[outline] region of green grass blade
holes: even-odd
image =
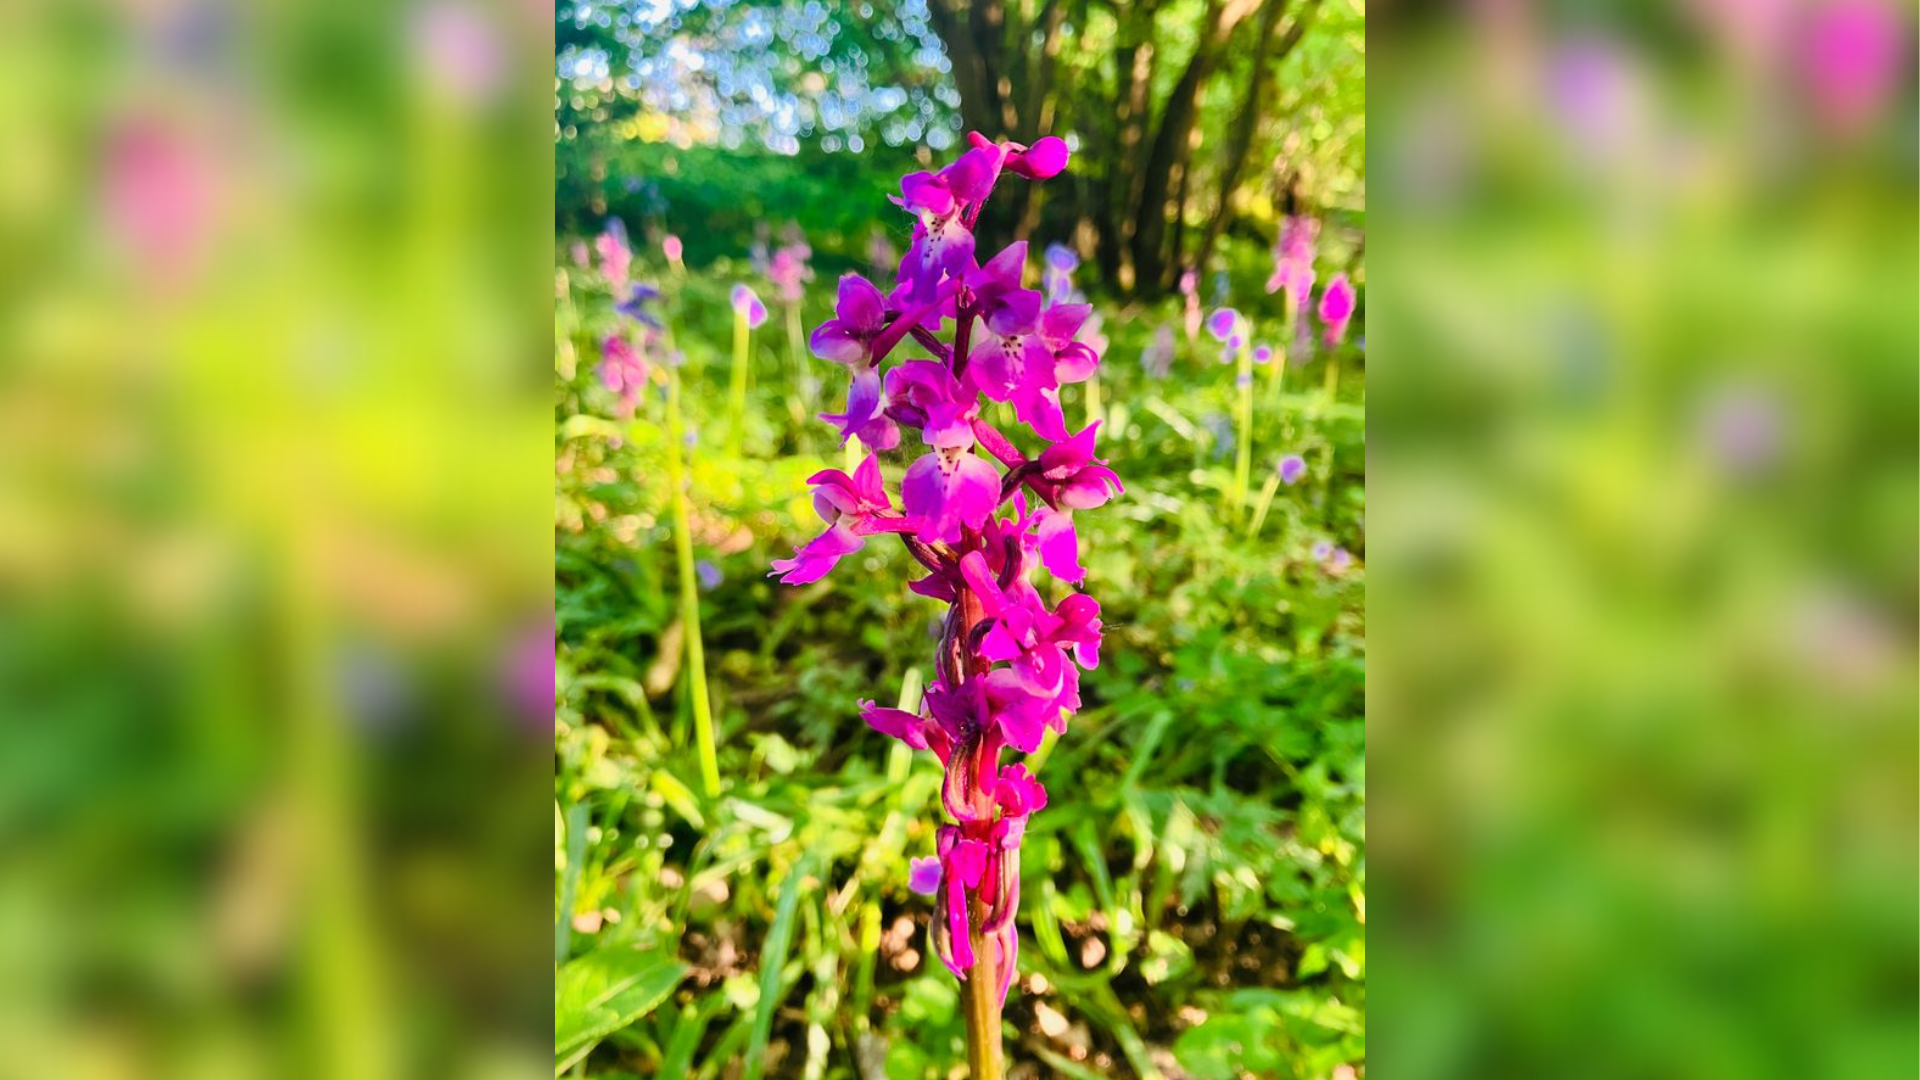
[[[781,997],[781,974],[790,945],[799,897],[799,885],[809,866],[809,860],[803,859],[791,868],[781,890],[774,919],[761,955],[760,996],[745,1056],[744,1080],[759,1080],[765,1067],[764,1054],[770,1037],[774,1014]]]

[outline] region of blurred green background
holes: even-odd
[[[25,1],[0,7],[0,1077],[20,1078],[505,1076],[545,1070],[547,907],[543,876],[548,648],[548,303],[547,12],[525,4]]]
[[[1098,380],[1062,393],[1070,427],[1102,420],[1101,443],[1127,493],[1076,520],[1107,639],[1070,731],[1036,755],[1051,802],[1029,824],[1023,869],[1020,972],[1005,1013],[1010,1077],[1352,1077],[1365,1068],[1364,356],[1358,328],[1336,349],[1283,325],[1283,297],[1265,292],[1282,213],[1322,219],[1317,272],[1364,275],[1363,41],[1359,6],[1322,2],[966,5],[923,4],[560,5],[556,139],[556,1073],[595,1077],[937,1078],[965,1072],[958,984],[932,955],[931,903],[907,891],[907,858],[932,854],[940,768],[866,728],[860,698],[915,707],[930,672],[937,605],[906,590],[914,564],[896,544],[872,543],[820,583],[797,589],[767,580],[768,564],[819,531],[805,478],[847,460],[817,413],[839,411],[845,372],[806,353],[804,332],[831,315],[836,278],[855,269],[890,287],[913,220],[887,201],[904,173],[951,161],[967,125],[1016,140],[1058,133],[1076,149],[1069,172],[1044,185],[1004,181],[978,231],[984,253],[1027,238],[1036,277],[1047,244],[1071,247],[1107,340]],[[620,228],[636,253],[631,276],[661,288],[665,337],[646,350],[652,377],[625,405],[599,373],[606,337],[643,341],[596,245]],[[674,535],[669,379],[683,387],[697,626],[684,615]],[[1198,315],[1231,304],[1292,364],[1253,367],[1246,397]],[[751,336],[745,409],[732,402],[735,282],[757,289],[772,317]],[[703,794],[695,737],[694,655],[701,656],[719,737],[720,794]],[[774,262],[799,253],[813,276],[785,302]],[[1289,452],[1306,456],[1307,478],[1282,487],[1274,469]],[[1007,74],[985,107],[968,65]],[[906,445],[881,457],[892,480],[914,455]],[[1176,284],[1194,269],[1193,324]],[[1235,496],[1243,446],[1250,491]]]
[[[1376,1065],[1393,1077],[1911,1077],[1917,1072],[1915,656],[1916,142],[1913,8],[1908,3],[1845,2],[1588,6],[1492,3],[1455,13],[1400,11],[1373,24],[1369,125],[1375,137],[1371,434],[1370,836],[1376,857],[1373,1014],[1384,1029]]]

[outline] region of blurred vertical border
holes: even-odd
[[[1914,9],[1897,0],[1693,0],[1671,5],[1548,5],[1489,0],[1456,7],[1399,4],[1371,12],[1370,445],[1370,730],[1374,1067],[1393,1077],[1912,1077],[1919,1071],[1916,908],[1916,497],[1917,309]]]
[[[550,971],[549,737],[551,720],[551,3],[520,0],[116,0],[16,0],[0,8],[0,1077],[535,1076],[544,1066]]]

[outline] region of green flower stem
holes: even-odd
[[[682,621],[685,628],[690,695],[704,791],[709,799],[720,795],[720,782],[699,615],[698,586],[692,547],[684,425],[681,408],[681,381],[677,370],[668,369],[668,479],[670,484],[675,545],[681,592]],[[744,355],[744,331],[735,339],[741,344],[736,350],[736,396],[743,395],[739,358]],[[744,330],[744,316],[737,324]]]
[[[751,332],[745,311],[739,309],[735,314],[733,362],[730,384],[731,423],[729,448],[734,456],[740,455],[746,423],[750,336]]]
[[[1250,486],[1252,451],[1252,430],[1253,400],[1251,343],[1246,343],[1239,351],[1237,367],[1238,400],[1237,407],[1239,435],[1233,489],[1233,507],[1236,512],[1244,510]]]
[[[800,419],[804,423],[806,394],[805,389],[808,364],[808,353],[801,309],[798,303],[785,304],[786,322],[795,381],[795,395],[790,405],[800,410]]]
[[[1247,532],[1248,541],[1254,540],[1259,533],[1280,485],[1280,480],[1277,471],[1269,474],[1258,501],[1255,512]]]
[[[969,922],[969,934],[975,962],[964,984],[969,1080],[1003,1080],[1003,1067],[1001,1005],[998,995],[998,970],[994,944],[982,931],[988,917],[987,905],[976,896],[972,901],[973,908]]]

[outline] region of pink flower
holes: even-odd
[[[600,257],[602,275],[607,281],[612,292],[616,295],[625,292],[628,281],[631,253],[626,244],[624,230],[615,222],[595,239],[595,248]]]
[[[797,303],[804,298],[804,283],[811,280],[814,275],[806,260],[811,251],[803,244],[794,244],[781,247],[774,252],[769,263],[767,272],[775,287],[777,298],[786,303]]]
[[[749,328],[758,328],[767,319],[767,309],[751,288],[743,283],[738,283],[731,289],[730,304],[737,315],[745,315]]]
[[[1048,266],[1057,278],[1051,305],[1022,284],[1027,246],[1017,242],[978,267],[973,230],[981,205],[1003,173],[1040,180],[1058,173],[1070,157],[1063,141],[1046,137],[1028,146],[993,142],[975,133],[959,159],[937,172],[917,172],[903,178],[897,203],[915,214],[914,242],[887,291],[855,274],[841,278],[833,317],[814,330],[809,343],[818,356],[849,367],[852,378],[845,412],[822,417],[875,450],[896,446],[908,428],[929,448],[906,468],[897,514],[890,505],[871,453],[852,478],[830,470],[814,476],[816,506],[829,528],[773,569],[788,584],[815,581],[872,533],[895,532],[926,574],[908,582],[910,591],[948,606],[922,711],[883,708],[862,700],[860,716],[874,730],[937,756],[943,768],[941,803],[952,822],[938,829],[935,856],[913,859],[907,874],[910,889],[940,897],[945,910],[933,925],[934,946],[944,964],[963,980],[989,949],[1003,997],[1015,973],[1018,951],[1019,851],[1029,815],[1045,807],[1048,794],[1024,765],[1000,766],[1005,749],[1031,754],[1080,707],[1080,669],[1097,665],[1101,638],[1100,608],[1092,598],[1075,592],[1049,608],[1028,576],[1040,567],[1064,582],[1084,579],[1072,510],[1097,507],[1121,489],[1117,476],[1094,453],[1095,427],[1069,437],[1060,411],[1059,388],[1092,375],[1105,344],[1088,304],[1068,303],[1071,253],[1056,250]],[[1050,445],[1032,460],[980,415],[982,399],[1005,402]],[[929,353],[885,365],[893,349],[909,339]],[[767,265],[778,283],[793,279],[777,254]],[[1011,501],[1013,517],[996,516]]]
[[[907,470],[902,483],[903,506],[909,519],[917,523],[919,540],[928,543],[959,543],[962,528],[980,528],[999,500],[1000,475],[992,465],[967,450],[939,449],[916,460]]]
[[[837,470],[824,470],[809,477],[816,511],[830,528],[797,550],[793,559],[773,560],[773,575],[788,584],[805,584],[817,580],[831,570],[840,558],[862,548],[865,535],[896,530],[885,517],[892,507],[882,483],[877,455],[870,454],[851,477]]]
[[[667,234],[662,241],[662,250],[669,263],[681,264],[683,256],[683,247],[681,239],[675,234]]]
[[[1285,484],[1290,486],[1298,482],[1306,473],[1306,464],[1303,458],[1297,454],[1288,454],[1281,459],[1277,467],[1278,478]]]
[[[1039,457],[1039,475],[1052,484],[1055,503],[1072,509],[1092,509],[1104,504],[1113,494],[1125,490],[1104,460],[1093,457],[1097,421],[1068,440],[1050,446]]]
[[[1348,324],[1354,311],[1355,293],[1345,273],[1340,273],[1330,279],[1321,299],[1318,311],[1319,318],[1326,325],[1325,340],[1329,347],[1334,347],[1344,340]]]
[[[1800,38],[1800,66],[1817,115],[1834,133],[1848,137],[1867,127],[1883,114],[1900,87],[1912,32],[1898,7],[1883,0],[1841,0],[1815,7],[1808,15],[1810,22]]]
[[[917,894],[929,896],[934,895],[938,891],[941,878],[941,860],[936,857],[915,858],[910,861],[909,886],[910,890]]]
[[[886,299],[872,283],[857,274],[849,273],[841,277],[838,287],[834,318],[823,323],[811,334],[810,345],[814,354],[829,361],[845,364],[863,364],[871,361],[873,342],[885,328]]]
[[[841,432],[841,446],[850,438],[856,438],[870,450],[890,450],[897,446],[900,440],[898,429],[893,420],[885,415],[886,399],[882,391],[881,377],[877,371],[870,368],[856,372],[850,385],[845,413],[837,414],[821,414],[820,418],[836,427]]]
[[[1320,223],[1315,219],[1299,215],[1290,215],[1284,220],[1275,248],[1274,272],[1267,282],[1266,291],[1270,294],[1284,289],[1291,309],[1298,315],[1305,311],[1315,278],[1314,265],[1314,247]]]
[[[630,417],[649,379],[650,369],[644,357],[625,336],[615,334],[605,338],[602,343],[602,361],[597,370],[598,376],[605,387],[619,396],[618,414],[623,418]]]

